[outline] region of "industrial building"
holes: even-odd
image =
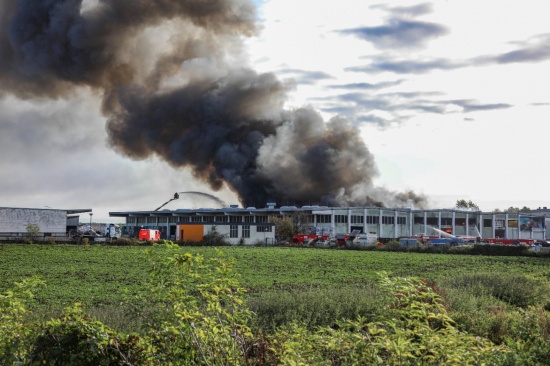
[[[111,217],[124,218],[123,233],[130,237],[137,237],[140,228],[161,230],[161,238],[179,241],[201,241],[205,235],[215,229],[233,244],[273,244],[277,242],[275,227],[272,218],[299,214],[303,225],[311,232],[334,237],[339,234],[350,233],[356,231],[375,234],[383,242],[393,239],[421,234],[443,237],[447,234],[485,239],[490,238],[525,239],[544,240],[548,238],[546,231],[550,214],[550,210],[545,208],[523,212],[493,212],[471,211],[456,209],[433,209],[427,210],[404,208],[307,206],[300,207],[290,206],[276,207],[276,203],[269,203],[263,208],[240,208],[236,205],[223,208],[180,209],[170,210],[110,212]],[[39,230],[37,241],[53,240],[58,241],[68,240],[68,233],[79,227],[79,213],[93,213],[91,209],[12,208],[0,208],[0,241],[20,241],[28,239],[28,224],[35,224]]]
[[[28,224],[36,225],[38,231],[37,236],[33,239],[37,241],[46,241],[50,240],[61,241],[67,240],[69,231],[77,229],[79,222],[79,214],[84,213],[91,213],[92,209],[68,209],[34,208],[24,208],[0,207],[0,241],[23,241],[29,238]]]
[[[381,241],[420,234],[444,236],[448,234],[473,237],[481,239],[492,238],[525,239],[544,240],[546,236],[546,212],[486,212],[455,209],[438,209],[424,210],[405,208],[307,206],[300,207],[290,206],[276,207],[275,203],[268,203],[265,208],[240,208],[235,205],[225,208],[180,209],[172,210],[149,211],[110,212],[110,217],[121,217],[126,219],[126,234],[135,237],[140,228],[157,229],[161,231],[161,237],[178,241],[183,240],[198,241],[215,227],[219,233],[225,235],[232,244],[254,244],[259,242],[271,244],[277,241],[274,225],[271,218],[299,214],[301,218],[313,231],[333,236],[358,230],[364,233],[375,233]]]

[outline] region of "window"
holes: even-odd
[[[316,215],[316,222],[319,223],[331,223],[331,215]]]
[[[176,216],[172,216],[169,218],[169,222],[172,223],[176,223],[180,221],[180,217]]]
[[[257,228],[257,232],[272,232],[272,226],[268,225],[258,225]]]
[[[499,229],[503,229],[505,226],[505,220],[501,219],[495,219],[495,228]]]
[[[245,238],[250,238],[250,226],[248,225],[243,225],[242,228],[242,237]]]
[[[395,219],[394,216],[383,216],[382,219],[382,224],[394,225],[393,224],[395,223]]]
[[[427,217],[427,225],[433,226],[437,226],[439,223],[438,224],[438,220],[439,222],[438,217]]]
[[[477,219],[474,217],[475,218],[469,217],[468,222],[469,226],[476,226],[477,224]]]
[[[379,222],[379,216],[367,216],[367,224],[378,224]]]
[[[244,222],[247,223],[254,223],[254,216],[245,216],[244,218]]]
[[[268,216],[266,215],[257,215],[256,218],[256,223],[267,223],[268,221]]]
[[[511,228],[517,228],[518,226],[518,220],[508,220],[508,227]]]
[[[455,218],[455,226],[465,226],[466,224],[466,219],[464,218]]]
[[[400,225],[406,225],[407,221],[406,219],[408,218],[405,217],[398,217],[397,220],[397,224]]]
[[[413,220],[414,224],[419,224],[423,225],[424,223],[424,217],[422,216],[414,216]]]
[[[136,217],[128,217],[127,219],[127,223],[130,224],[135,224],[136,222]]]
[[[228,217],[226,216],[215,216],[214,219],[215,222],[226,222],[224,223],[228,222]]]
[[[157,218],[155,217],[147,217],[147,223],[149,223],[153,224],[157,223]]]
[[[146,218],[144,217],[137,217],[137,223],[144,223],[146,222]]]
[[[202,218],[202,222],[212,222],[214,221],[214,217],[212,216],[203,216]]]
[[[335,223],[348,223],[348,216],[346,215],[335,215]]]
[[[167,223],[168,221],[168,217],[159,217],[158,220],[159,225],[161,223]]]
[[[452,226],[452,218],[448,217],[442,217],[441,220],[441,225],[444,226]]]
[[[242,216],[229,216],[229,222],[232,223],[238,223],[242,222]]]
[[[190,222],[190,217],[188,216],[180,216],[181,223],[182,222]]]
[[[483,226],[486,227],[491,227],[493,226],[492,219],[483,219]]]
[[[237,238],[238,236],[238,225],[230,225],[230,238]]]
[[[362,215],[352,215],[351,218],[351,223],[354,224],[363,224],[364,222],[364,216]]]

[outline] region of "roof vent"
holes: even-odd
[[[232,204],[231,203],[230,208],[238,208],[238,205],[236,204]]]
[[[267,208],[272,209],[274,209],[276,205],[276,203],[274,202],[268,202],[267,204]]]

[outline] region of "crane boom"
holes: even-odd
[[[163,207],[169,203],[174,200],[179,199],[179,194],[176,192],[174,195],[174,197],[164,203],[153,211],[157,211],[159,210]]]

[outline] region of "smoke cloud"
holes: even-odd
[[[243,206],[258,206],[270,201],[285,204],[426,206],[426,198],[413,192],[395,193],[373,185],[373,180],[378,174],[374,159],[354,126],[340,117],[326,122],[312,109],[285,110],[284,105],[290,88],[270,73],[258,73],[247,66],[243,38],[258,34],[253,3],[247,0],[4,0],[0,5],[0,94],[10,94],[22,99],[53,99],[68,96],[80,88],[88,88],[101,96],[109,143],[119,154],[138,160],[157,155],[176,168],[189,168],[194,176],[216,191],[226,185],[238,194]]]

